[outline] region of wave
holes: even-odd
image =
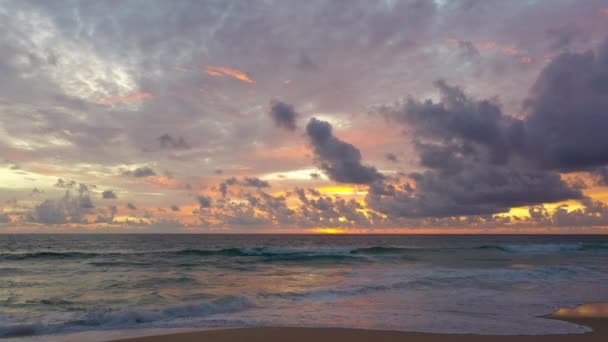
[[[5,325],[7,326],[0,325],[0,338],[20,337],[33,335],[45,332],[45,326],[41,323],[35,323],[33,324],[21,324]]]
[[[130,252],[88,252],[80,251],[56,252],[0,253],[0,261],[43,260],[66,259],[89,259],[101,257],[123,257],[135,255],[142,256],[187,257],[259,257],[289,260],[305,259],[318,260],[324,259],[347,260],[354,256],[367,256],[400,255],[415,253],[452,251],[459,250],[463,251],[470,250],[492,250],[510,253],[541,254],[548,253],[586,251],[608,251],[608,244],[604,243],[547,243],[545,244],[501,244],[477,245],[458,247],[432,247],[422,248],[382,246],[360,247],[328,247],[306,248],[288,248],[266,247],[243,248],[207,249],[194,249]],[[89,263],[94,266],[133,266],[144,265],[147,263],[140,261],[133,261],[99,260]]]
[[[32,252],[30,253],[12,253],[0,254],[0,260],[19,260],[42,259],[59,259],[80,258],[84,258],[93,257],[97,255],[96,253],[78,252]]]
[[[563,252],[588,251],[595,251],[608,250],[608,244],[578,243],[549,243],[545,244],[509,244],[487,245],[479,246],[478,249],[492,249],[512,253],[541,254]]]
[[[138,310],[97,313],[89,313],[71,320],[62,323],[49,325],[45,325],[41,323],[27,324],[0,325],[0,337],[4,338],[25,336],[46,333],[59,333],[68,331],[81,330],[76,328],[96,327],[113,328],[125,328],[148,323],[183,318],[204,317],[216,314],[231,313],[242,311],[250,308],[254,306],[254,302],[248,298],[243,296],[227,296],[205,302],[193,304],[185,304],[169,306],[158,310]]]

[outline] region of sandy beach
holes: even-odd
[[[582,317],[573,315],[567,317],[559,315],[559,319],[574,323],[591,327],[593,332],[584,334],[517,336],[478,335],[438,334],[410,332],[329,328],[264,327],[260,327],[214,330],[142,337],[117,340],[113,342],[196,342],[200,341],[229,342],[245,341],[252,342],[281,342],[285,341],[296,342],[323,341],[374,342],[380,341],[387,342],[399,341],[428,342],[462,342],[466,341],[477,342],[490,341],[503,342],[512,341],[516,338],[518,342],[549,342],[584,341],[608,341],[608,317]]]
[[[534,341],[543,342],[552,341],[556,342],[567,341],[608,341],[607,319],[595,320],[590,319],[576,323],[592,326],[594,330],[592,333],[576,335],[511,336],[475,335],[456,335],[370,330],[321,328],[310,328],[264,327],[215,330],[167,335],[125,339],[115,341],[134,342],[188,342],[203,341],[226,342],[246,341],[253,342],[280,342],[284,341],[297,342],[320,341],[346,341],[353,342],[382,341],[389,342],[396,341],[434,342],[443,341],[447,342],[480,341],[512,341],[516,339],[521,342],[530,342]]]

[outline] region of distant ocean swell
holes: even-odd
[[[495,250],[507,253],[532,254],[542,254],[546,253],[587,251],[608,252],[608,244],[593,244],[573,243],[571,244],[510,244],[482,245],[463,248],[442,247],[430,248],[384,247],[380,246],[359,248],[353,247],[327,248],[280,248],[270,247],[211,249],[187,249],[171,251],[156,251],[134,252],[82,252],[78,251],[58,252],[0,253],[0,260],[14,261],[40,259],[86,259],[100,257],[116,257],[132,255],[139,255],[143,256],[150,255],[172,257],[188,256],[205,257],[217,256],[230,257],[276,257],[293,256],[295,260],[299,256],[303,258],[325,256],[330,258],[335,257],[344,259],[349,256],[368,255],[399,254],[430,252]]]

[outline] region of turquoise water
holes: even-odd
[[[162,328],[196,328],[269,325],[348,327],[452,333],[517,334],[577,333],[588,331],[584,327],[536,317],[551,312],[559,307],[583,303],[608,301],[608,236],[566,236],[496,235],[470,236],[442,235],[79,235],[0,235],[0,337],[23,338],[41,336],[48,340],[74,332]]]

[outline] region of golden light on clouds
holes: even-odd
[[[183,187],[183,184],[178,180],[170,177],[164,176],[152,176],[150,177],[146,177],[145,181],[149,184],[162,189],[178,189]]]
[[[368,191],[363,188],[360,189],[355,187],[349,186],[329,186],[325,187],[320,187],[316,189],[318,191],[323,194],[338,195],[366,195]]]
[[[206,68],[206,73],[211,76],[215,77],[219,77],[230,76],[236,79],[246,83],[254,83],[254,81],[244,72],[238,70],[225,67],[208,65]]]
[[[99,100],[94,103],[96,104],[103,105],[107,105],[123,103],[129,103],[140,102],[146,99],[152,98],[153,94],[146,92],[138,92],[140,93],[135,93],[123,96],[118,96],[110,97]]]

